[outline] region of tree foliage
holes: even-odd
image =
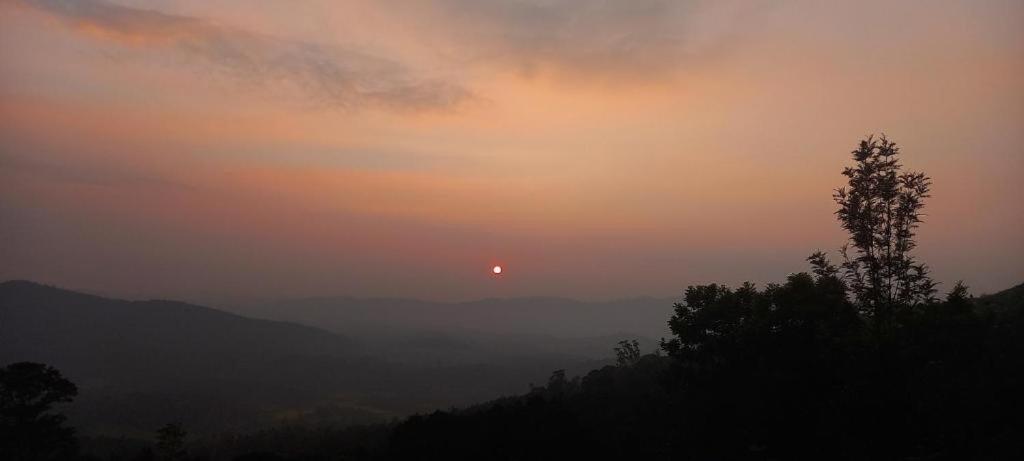
[[[7,453],[6,458],[17,461],[28,460],[67,459],[75,453],[76,445],[72,429],[64,425],[65,415],[54,412],[55,405],[71,402],[78,392],[77,387],[56,369],[43,364],[30,362],[20,362],[11,364],[0,370],[0,453]]]
[[[872,135],[861,141],[852,154],[855,164],[844,169],[842,173],[848,180],[848,185],[835,190],[834,199],[839,206],[836,213],[841,225],[849,234],[849,242],[842,247],[842,272],[862,313],[870,318],[878,330],[889,328],[900,311],[934,301],[935,284],[929,276],[927,266],[917,261],[911,252],[916,248],[915,233],[922,220],[924,201],[929,195],[932,180],[923,173],[904,171],[899,158],[900,150],[896,144],[883,135],[877,138]]]
[[[625,340],[619,341],[618,346],[613,349],[616,355],[616,362],[619,367],[629,366],[635,363],[640,359],[642,355],[640,351],[639,342],[635,340]]]

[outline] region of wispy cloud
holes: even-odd
[[[281,38],[216,24],[200,18],[167,14],[157,11],[116,5],[96,0],[19,0],[18,3],[38,11],[79,32],[134,46],[176,50],[234,77],[262,84],[278,82],[296,86],[316,101],[330,107],[349,109],[371,106],[397,110],[435,110],[451,108],[471,98],[472,93],[458,83],[424,76],[398,62],[343,47]]]
[[[617,74],[651,75],[673,70],[714,48],[725,35],[732,33],[733,19],[744,11],[756,7],[756,2],[745,3],[668,0],[438,0],[430,3],[445,17],[455,23],[456,34],[466,34],[464,42],[483,51],[482,59],[494,59],[517,66],[528,72],[545,67],[594,76]]]

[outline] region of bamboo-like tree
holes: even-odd
[[[927,265],[918,262],[912,253],[916,245],[915,238],[916,230],[921,222],[924,200],[929,197],[931,182],[929,177],[919,172],[904,172],[899,159],[900,149],[883,134],[878,138],[871,136],[863,140],[852,153],[855,165],[844,169],[843,173],[848,179],[848,186],[835,190],[834,199],[839,206],[836,214],[842,226],[849,234],[849,240],[841,249],[843,261],[839,268],[860,311],[871,320],[879,332],[891,326],[894,316],[902,310],[912,309],[924,303],[934,301],[935,284],[929,276]],[[810,258],[817,270],[831,270],[819,252]]]

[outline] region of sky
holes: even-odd
[[[946,289],[961,278],[980,294],[1024,282],[1024,1],[795,1],[397,0],[392,1],[2,0],[0,4],[0,279],[26,279],[111,295],[216,302],[269,298],[340,295],[458,300],[488,297],[562,296],[586,299],[676,295],[691,283],[776,282],[807,267],[804,258],[818,248],[835,253],[844,240],[831,195],[860,138],[882,132],[901,145],[905,167],[927,173],[935,181],[916,252]],[[497,263],[506,269],[496,278],[489,269]]]

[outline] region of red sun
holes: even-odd
[[[495,275],[499,275],[501,274],[503,270],[502,266],[498,265],[495,265],[492,269],[492,273]]]

